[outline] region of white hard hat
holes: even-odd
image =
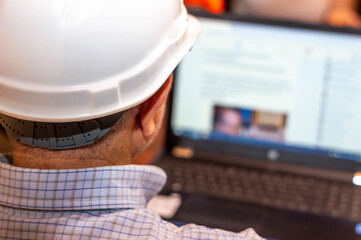
[[[134,1],[116,0],[0,0],[0,113],[20,119],[43,122],[71,122],[92,119],[110,115],[132,107],[144,101],[157,91],[191,47],[200,32],[200,23],[193,17],[188,15],[182,0],[138,0]]]

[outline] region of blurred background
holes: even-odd
[[[225,12],[230,12],[234,14],[271,18],[318,23],[333,24],[331,25],[342,26],[361,27],[361,22],[359,13],[360,7],[360,0],[185,0],[185,4],[191,9],[202,9],[209,12],[217,14],[221,14]]]

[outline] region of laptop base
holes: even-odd
[[[259,235],[268,239],[283,240],[303,240],[307,239],[310,240],[314,239],[321,240],[338,240],[343,239],[352,240],[361,239],[361,236],[356,234],[355,229],[356,223],[351,221],[334,219],[325,217],[321,217],[309,214],[295,212],[260,206],[256,204],[242,203],[194,194],[182,194],[183,204],[171,221],[189,223],[193,223],[210,227],[223,229],[235,232],[239,232],[250,227],[254,228]]]

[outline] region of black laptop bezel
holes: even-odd
[[[210,154],[219,154],[230,155],[235,157],[250,158],[261,161],[301,165],[305,166],[353,173],[361,171],[361,163],[349,159],[337,158],[329,156],[317,155],[299,150],[271,147],[262,147],[245,144],[245,145],[229,143],[225,143],[213,140],[205,140],[203,139],[197,140],[190,138],[175,135],[171,127],[171,114],[173,110],[173,103],[174,89],[170,91],[169,108],[169,113],[167,127],[166,146],[166,150],[169,154],[174,147],[180,147],[191,148],[195,153],[199,151],[206,152]],[[314,31],[339,33],[355,35],[361,37],[361,30],[352,28],[342,28],[325,25],[320,25],[289,21],[282,20],[257,18],[230,14],[214,15],[203,12],[189,12],[197,17],[213,19],[227,20],[253,24],[274,26],[297,29],[314,30]],[[278,154],[277,159],[270,159],[270,152],[274,151]],[[178,69],[176,69],[174,75],[174,82],[176,82]],[[239,164],[235,160],[232,164]]]

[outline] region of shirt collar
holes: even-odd
[[[81,210],[133,208],[145,207],[148,201],[159,192],[166,182],[166,175],[162,169],[154,166],[132,165],[106,167],[70,170],[47,170],[19,168],[8,164],[6,158],[0,155],[0,205],[11,207],[38,210]]]

